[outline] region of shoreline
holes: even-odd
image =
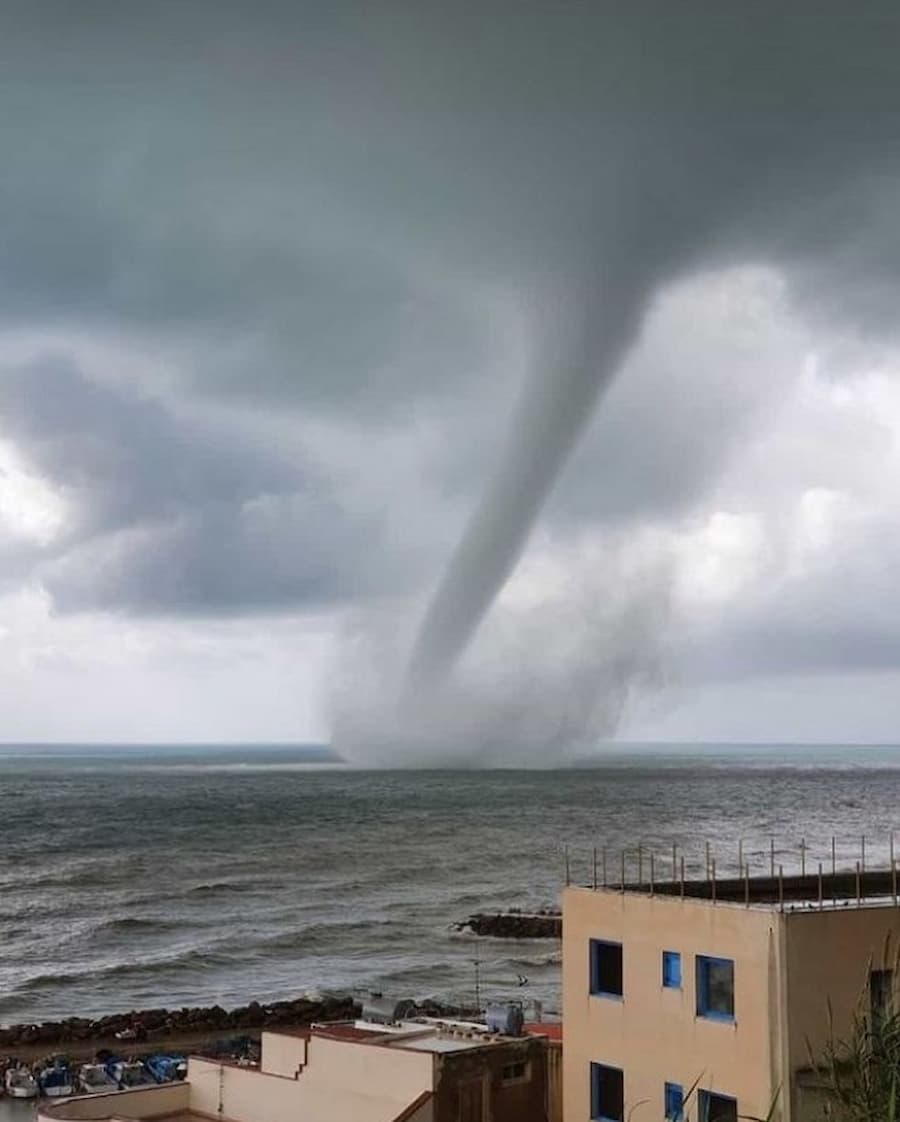
[[[268,1003],[255,1002],[226,1011],[222,1006],[140,1010],[93,1019],[73,1017],[39,1024],[19,1024],[0,1029],[0,1060],[11,1058],[30,1064],[54,1055],[64,1055],[72,1061],[91,1061],[98,1052],[106,1051],[118,1055],[140,1058],[158,1052],[187,1053],[246,1038],[257,1039],[267,1029],[308,1025],[313,1023],[356,1019],[362,1012],[361,1002],[349,995],[331,995],[316,999],[304,997]],[[474,1012],[430,1001],[416,1004],[416,1016],[451,1016]],[[133,1032],[135,1036],[123,1040],[115,1034]]]

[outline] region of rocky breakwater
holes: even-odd
[[[517,911],[511,911],[503,913],[477,913],[470,916],[464,921],[455,925],[457,931],[469,931],[479,936],[509,939],[560,939],[562,934],[562,915],[558,912],[547,910],[534,913],[525,913]]]
[[[185,1007],[179,1010],[151,1009],[111,1015],[94,1019],[75,1017],[38,1024],[19,1024],[0,1029],[0,1049],[8,1051],[36,1046],[51,1046],[113,1040],[141,1044],[241,1030],[258,1030],[281,1025],[302,1025],[320,1021],[348,1020],[360,1015],[360,1006],[349,995],[316,999],[303,998],[266,1003],[252,1002],[248,1005],[229,1010],[217,1005],[209,1007]]]

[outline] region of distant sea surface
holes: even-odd
[[[853,866],[865,835],[867,865],[886,862],[891,829],[900,825],[900,748],[615,746],[589,768],[539,771],[354,771],[333,765],[327,750],[296,748],[0,748],[0,1024],[93,1015],[144,1007],[248,1003],[330,991],[472,1001],[477,958],[482,997],[540,998],[548,1010],[559,1008],[560,954],[555,942],[481,940],[452,928],[476,910],[535,909],[557,905],[568,859],[571,880],[586,883],[593,878],[593,846],[601,875],[605,846],[610,878],[618,872],[620,847],[629,847],[630,874],[639,842],[646,862],[653,851],[657,877],[670,875],[673,843],[698,868],[708,839],[721,876],[736,868],[738,847],[759,873],[769,869],[771,836],[784,869],[798,869],[803,839],[808,867],[831,860],[831,836],[837,835],[838,864]]]

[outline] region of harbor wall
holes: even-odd
[[[60,1102],[40,1099],[36,1117],[37,1122],[93,1122],[113,1118],[140,1119],[178,1113],[189,1109],[191,1090],[184,1081],[151,1087],[144,1087],[129,1091],[118,1091],[102,1094],[79,1096]]]

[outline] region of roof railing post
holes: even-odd
[[[770,837],[770,876],[773,881],[775,878],[775,846],[774,837]]]
[[[711,898],[714,906],[716,903],[716,863],[715,858],[712,858],[711,865]]]
[[[818,862],[818,898],[819,910],[822,910],[823,906],[823,872],[822,863]]]
[[[682,901],[685,896],[685,867],[684,856],[680,855],[680,894]]]
[[[749,908],[750,900],[749,866],[749,863],[745,863],[743,868],[744,890],[744,895],[745,907]]]
[[[672,882],[673,884],[677,883],[678,876],[677,875],[677,844],[673,842],[672,849]]]
[[[626,860],[625,849],[623,848],[621,852],[621,882],[620,889],[623,894],[625,893],[626,865]]]
[[[650,892],[651,896],[654,895],[655,887],[655,873],[654,854],[651,849],[650,858]]]
[[[861,865],[860,861],[856,861],[856,886],[857,906],[859,907],[861,903],[862,888],[861,881]]]
[[[604,888],[606,888],[608,884],[607,869],[607,848],[604,844],[602,848],[602,883]]]
[[[891,861],[892,887],[893,906],[897,906],[898,901],[897,882],[897,875],[896,860],[892,856]]]
[[[778,895],[779,911],[784,912],[784,899],[783,876],[783,866],[779,863],[778,870]]]
[[[837,897],[836,872],[836,840],[833,834],[831,841],[832,869],[832,903],[836,905]]]
[[[592,886],[595,891],[598,886],[598,878],[597,873],[598,869],[597,854],[597,848],[595,844],[592,851]]]

